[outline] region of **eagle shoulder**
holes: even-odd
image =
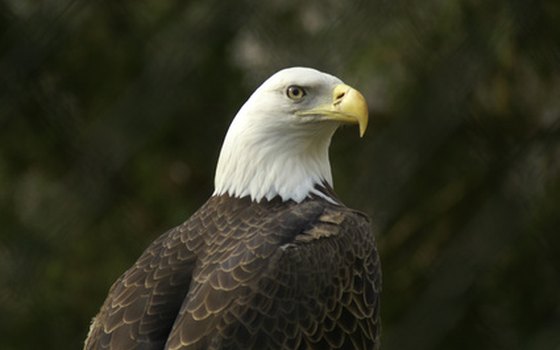
[[[188,290],[192,274],[196,261],[196,251],[203,243],[199,233],[191,221],[196,221],[200,215],[195,214],[191,219],[159,236],[142,254],[135,263],[114,282],[99,312],[93,319],[83,349],[162,349],[178,311]]]

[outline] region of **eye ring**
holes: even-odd
[[[292,85],[288,87],[286,91],[286,95],[291,99],[295,101],[301,100],[306,94],[306,93],[305,89],[299,86],[295,85]]]

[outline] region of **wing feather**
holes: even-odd
[[[114,283],[109,292],[108,296],[99,313],[93,320],[88,337],[85,343],[84,349],[162,349],[184,297],[187,292],[196,259],[195,253],[184,245],[188,241],[192,248],[197,245],[196,240],[191,238],[185,238],[189,232],[183,225],[167,232],[152,243],[131,268],[127,271]]]

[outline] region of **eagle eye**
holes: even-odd
[[[302,99],[306,94],[305,90],[302,87],[294,85],[292,85],[287,88],[286,93],[289,98],[296,101]]]

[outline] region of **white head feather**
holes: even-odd
[[[333,88],[342,82],[336,77],[308,68],[295,67],[282,70],[273,75],[258,88],[241,108],[230,125],[221,150],[216,171],[214,195],[228,194],[233,197],[240,197],[250,196],[252,200],[258,202],[264,198],[268,200],[278,196],[284,201],[290,200],[300,202],[313,193],[322,195],[315,187],[325,182],[332,187],[332,177],[328,153],[331,138],[339,124],[333,121],[314,122],[312,118],[302,118],[294,113],[319,105],[331,102]],[[304,99],[297,101],[290,99],[286,93],[287,88],[293,85],[304,87],[307,93]]]

